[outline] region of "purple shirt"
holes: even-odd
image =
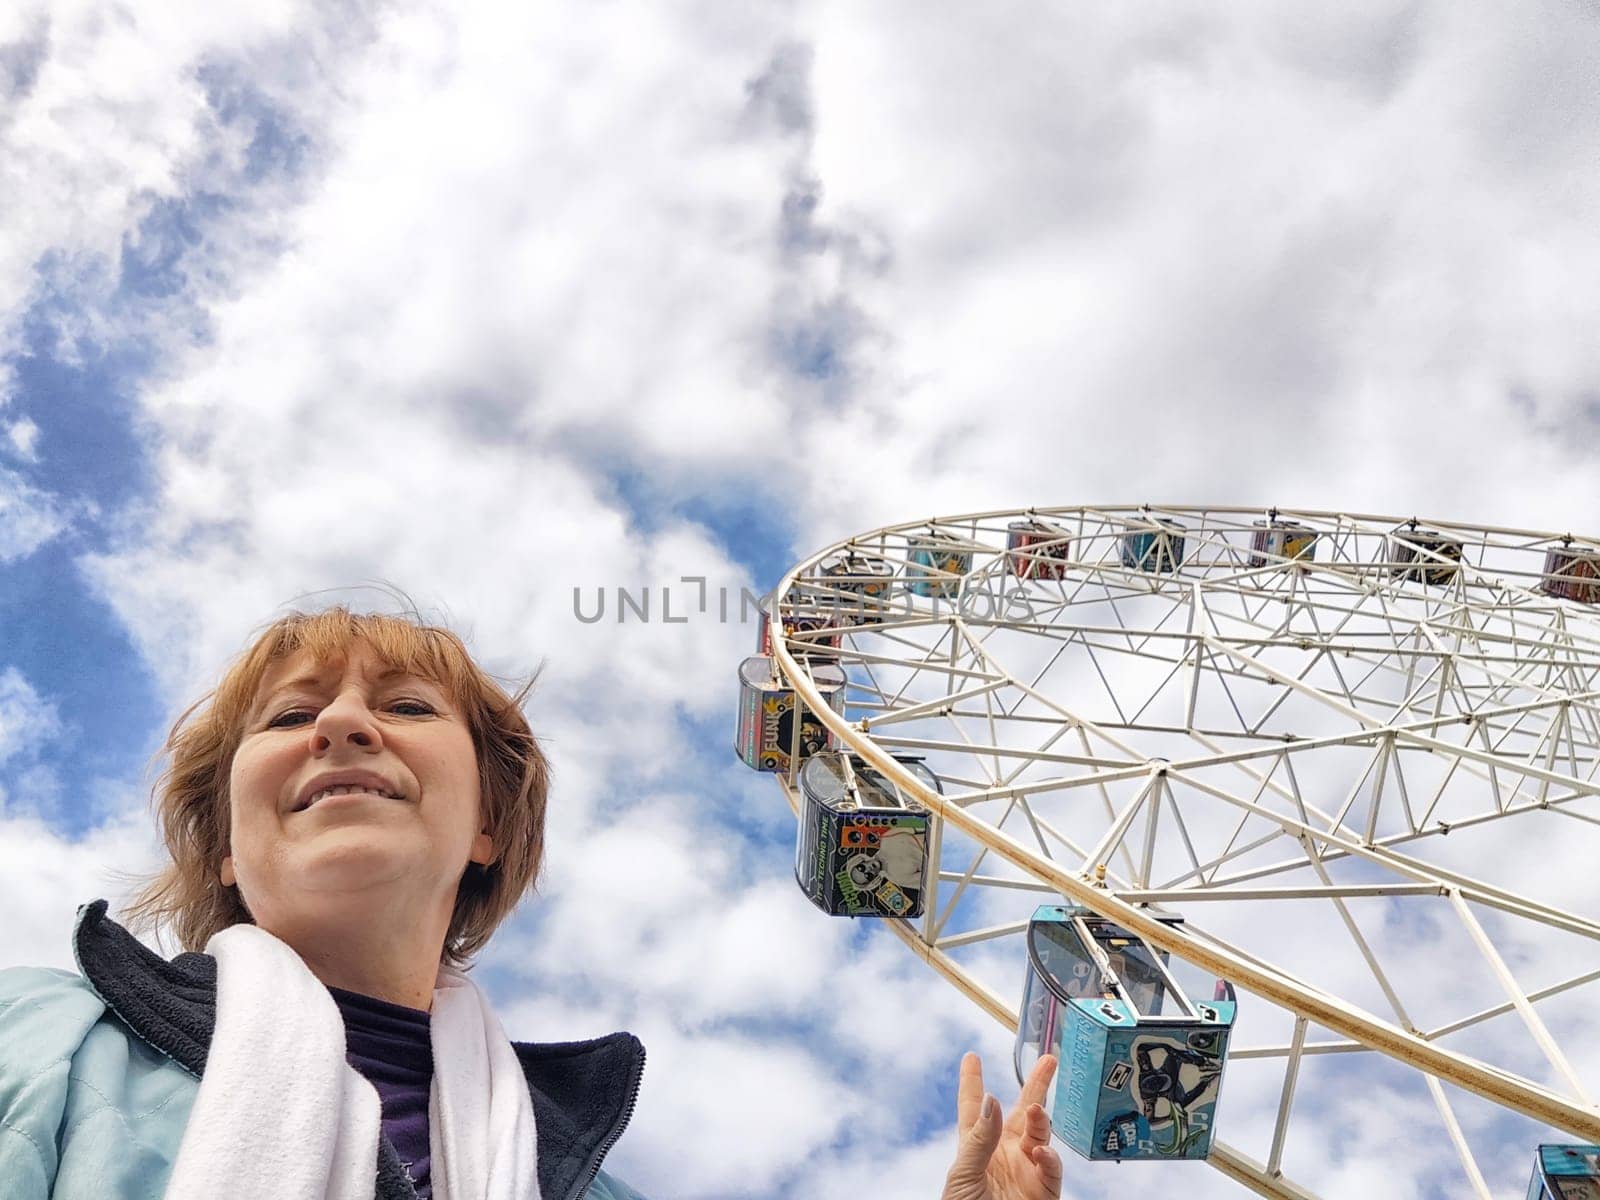
[[[328,988],[344,1018],[347,1037],[347,1060],[377,1089],[382,1105],[382,1128],[409,1171],[420,1200],[428,1200],[431,1195],[430,1169],[429,1102],[433,1069],[429,1013],[332,987]]]

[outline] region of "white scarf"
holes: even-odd
[[[382,1106],[376,1091],[347,1061],[344,1023],[333,998],[288,945],[256,926],[241,923],[214,934],[205,949],[218,960],[217,1020],[208,1058],[165,1196],[167,1200],[280,1200],[373,1200]],[[442,967],[433,997],[430,1025],[435,1068],[430,1095],[431,1179],[436,1200],[539,1200],[533,1113],[524,1072],[485,995],[461,972]]]

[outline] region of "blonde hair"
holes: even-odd
[[[273,665],[303,650],[318,664],[343,660],[353,642],[363,641],[387,666],[430,679],[444,688],[466,716],[475,748],[480,778],[482,818],[492,837],[495,856],[487,866],[470,865],[462,878],[443,950],[444,961],[460,965],[482,948],[496,927],[536,884],[543,857],[543,836],[549,779],[549,764],[520,708],[535,680],[529,679],[513,696],[476,666],[461,639],[447,629],[410,618],[356,613],[341,605],[313,613],[294,612],[270,624],[224,674],[216,689],[189,707],[174,723],[161,754],[167,760],[152,796],[170,861],[137,892],[124,911],[137,928],[169,923],[183,950],[200,950],[218,930],[253,920],[237,889],[221,884],[218,865],[229,850],[231,767],[262,678]]]

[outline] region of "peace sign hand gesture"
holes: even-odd
[[[1049,1145],[1050,1125],[1042,1104],[1058,1061],[1051,1055],[1040,1057],[1029,1077],[1016,1106],[1002,1124],[997,1098],[984,1093],[981,1059],[970,1051],[962,1058],[958,1094],[958,1147],[956,1159],[948,1174],[942,1200],[1060,1200],[1063,1168],[1059,1154]]]

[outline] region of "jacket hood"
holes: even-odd
[[[631,1117],[642,1076],[645,1050],[635,1036],[621,1031],[594,1040],[564,1043],[512,1043],[527,1080],[535,1118],[540,1195],[552,1200],[580,1197]],[[141,1039],[199,1078],[204,1070],[216,1020],[216,961],[209,955],[190,952],[166,961],[107,916],[108,903],[102,898],[79,908],[73,951],[82,974],[109,1009]],[[376,1200],[413,1200],[414,1194],[402,1164],[386,1136],[380,1139]]]

